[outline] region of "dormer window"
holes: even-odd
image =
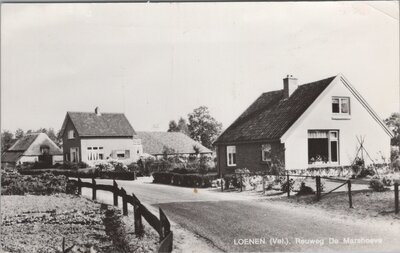
[[[73,130],[69,130],[68,133],[68,139],[74,139],[75,137],[75,131]]]
[[[350,115],[350,98],[348,97],[332,97],[332,112],[333,116],[342,117],[349,117]]]

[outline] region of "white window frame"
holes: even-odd
[[[339,154],[340,148],[339,144],[340,146],[339,130],[309,130],[309,132],[318,131],[324,132],[327,134],[328,144],[328,162],[326,163],[314,163],[308,165],[311,167],[320,167],[320,165],[330,166],[333,165],[340,165],[340,152]],[[332,161],[332,151],[331,142],[337,142],[336,147],[337,161]],[[334,133],[336,133],[336,137],[331,135]]]
[[[97,161],[104,160],[104,154],[103,149],[103,147],[87,147],[87,157],[88,161]],[[102,159],[100,159],[100,155],[102,155],[103,157]]]
[[[230,146],[226,146],[227,164],[227,166],[231,167],[232,166],[236,166],[237,152],[236,151],[236,146],[232,145],[228,145]]]
[[[351,112],[351,108],[350,97],[338,96],[333,96],[331,102],[331,107],[333,118],[350,118]],[[342,102],[343,100],[347,100],[348,102],[348,111],[347,113],[343,113],[342,110]],[[337,99],[339,103],[339,112],[333,112],[333,100]]]
[[[262,159],[263,162],[267,162],[271,161],[271,158],[267,158],[265,155],[265,152],[264,151],[270,152],[271,154],[272,147],[270,143],[266,143],[261,145]]]
[[[68,139],[74,139],[75,137],[75,131],[73,130],[69,130],[68,133]]]

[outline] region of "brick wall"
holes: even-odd
[[[258,171],[267,171],[271,169],[271,162],[263,162],[262,159],[261,145],[266,143],[248,143],[244,144],[236,144],[236,166],[227,166],[227,160],[226,147],[231,145],[217,145],[217,164],[219,175],[233,173],[235,169],[241,169],[246,168],[253,172]],[[284,166],[284,145],[278,142],[271,143],[272,162],[276,164],[278,163]]]

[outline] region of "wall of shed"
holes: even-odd
[[[361,136],[365,137],[364,146],[371,157],[375,162],[380,163],[385,161],[381,158],[390,159],[390,137],[381,126],[375,120],[366,109],[353,95],[339,78],[336,83],[329,86],[306,112],[292,127],[283,137],[282,140],[285,144],[286,149],[285,154],[285,159],[286,169],[304,169],[311,166],[308,163],[308,130],[339,130],[339,165],[343,166],[347,165],[351,165],[356,155],[357,148],[359,144],[356,138]],[[350,107],[351,119],[333,119],[332,114],[332,96],[339,96],[350,97]],[[372,163],[370,159],[364,154],[365,162],[368,164]]]

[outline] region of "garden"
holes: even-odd
[[[158,245],[158,235],[147,225],[144,230],[144,234],[140,237],[136,237],[133,232],[134,228],[133,220],[124,218],[117,208],[88,200],[69,193],[75,192],[74,185],[68,183],[67,178],[63,175],[55,175],[51,173],[44,173],[36,175],[21,175],[18,171],[7,169],[1,169],[1,178],[2,236],[0,240],[3,252],[89,252],[93,253],[108,252],[156,252]]]

